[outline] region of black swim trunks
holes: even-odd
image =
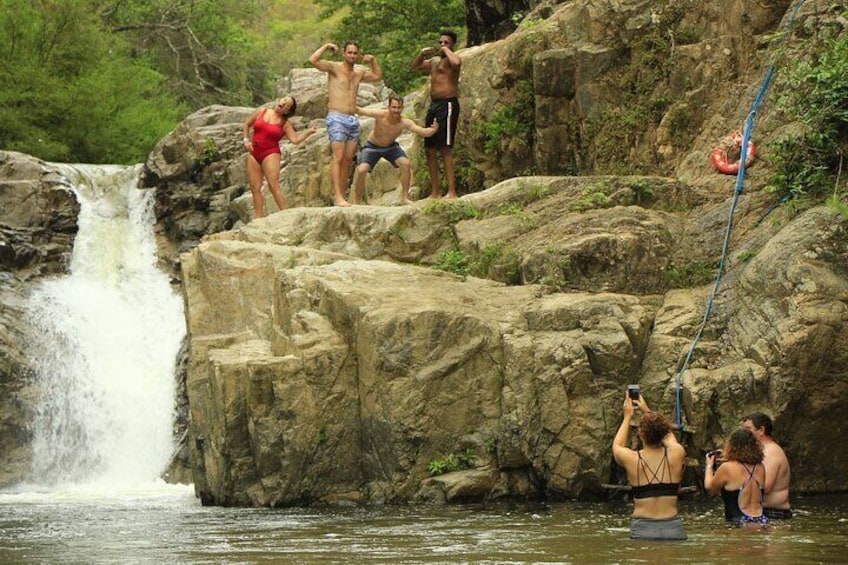
[[[425,127],[432,125],[433,119],[437,120],[439,127],[438,131],[432,136],[424,138],[424,143],[425,147],[453,147],[455,135],[457,127],[460,108],[458,98],[452,97],[450,98],[438,99],[432,100],[425,119]]]
[[[390,146],[384,147],[373,144],[371,141],[367,141],[364,149],[360,152],[359,163],[367,163],[370,167],[372,171],[381,158],[385,159],[389,162],[396,168],[398,168],[397,160],[408,156],[396,141]]]
[[[770,520],[780,520],[791,519],[793,515],[791,509],[784,509],[763,507],[763,514]]]

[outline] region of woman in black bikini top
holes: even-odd
[[[679,517],[677,507],[679,486],[683,475],[685,451],[673,434],[671,424],[663,415],[650,411],[643,397],[636,401],[643,414],[640,421],[639,434],[644,447],[638,451],[625,447],[629,436],[630,423],[634,410],[633,400],[626,396],[624,406],[624,417],[613,443],[613,455],[617,463],[626,470],[634,501],[634,507],[631,523],[631,539],[687,539]]]

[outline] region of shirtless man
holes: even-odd
[[[333,155],[332,170],[332,177],[334,193],[334,205],[339,206],[350,206],[344,196],[349,180],[350,170],[359,140],[359,123],[355,114],[357,94],[360,82],[376,82],[382,79],[382,71],[373,55],[361,56],[358,43],[348,40],[343,47],[343,61],[337,62],[321,60],[327,49],[335,53],[339,51],[338,45],[327,43],[316,50],[308,59],[315,68],[328,74],[328,106],[327,127]],[[360,58],[369,68],[355,67]]]
[[[438,121],[440,131],[438,135],[425,139],[425,145],[431,188],[430,198],[441,198],[441,189],[437,159],[440,151],[443,160],[448,189],[447,199],[457,199],[454,164],[452,150],[459,114],[458,85],[462,59],[453,51],[458,37],[454,32],[445,30],[440,33],[438,49],[428,47],[421,50],[412,63],[412,68],[417,71],[430,73],[430,92],[431,104],[425,119],[425,123],[432,123],[433,118]]]
[[[765,492],[764,509],[764,515],[771,520],[780,519],[787,519],[792,517],[789,500],[790,470],[788,459],[783,449],[771,437],[773,426],[771,418],[765,414],[757,412],[744,417],[741,425],[752,432],[757,438],[763,448],[764,458],[763,462],[766,472],[764,488]]]
[[[402,117],[404,103],[403,98],[392,92],[388,99],[388,108],[384,110],[376,110],[356,107],[357,114],[375,118],[374,128],[367,141],[364,149],[360,152],[359,163],[354,176],[354,189],[353,203],[358,204],[363,200],[366,176],[382,157],[399,169],[402,189],[401,196],[402,204],[410,204],[409,191],[411,173],[410,160],[395,139],[404,131],[409,130],[428,139],[438,131],[438,123],[434,120],[429,128],[421,127],[409,118]]]

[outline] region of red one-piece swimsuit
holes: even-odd
[[[284,116],[282,124],[273,124],[269,123],[263,119],[266,109],[255,121],[253,125],[254,132],[252,142],[252,150],[251,154],[260,164],[268,155],[276,153],[280,154],[279,142],[285,136],[285,128],[286,119]]]

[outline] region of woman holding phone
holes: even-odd
[[[763,465],[763,449],[756,437],[750,430],[739,428],[731,434],[726,445],[722,451],[725,460],[716,470],[715,466],[717,451],[707,454],[705,471],[704,488],[713,496],[721,494],[725,509],[725,518],[728,522],[740,524],[764,524],[768,522],[764,514],[763,505],[765,494],[765,469]]]
[[[685,459],[685,451],[674,436],[670,422],[662,415],[651,411],[642,396],[628,387],[623,404],[623,420],[613,441],[612,450],[615,461],[625,469],[633,496],[634,506],[631,523],[631,539],[644,539],[684,540],[688,538],[678,515],[678,493],[683,474]],[[626,446],[630,431],[630,423],[637,405],[643,414],[639,424],[639,434],[642,444],[642,449],[634,450]]]

